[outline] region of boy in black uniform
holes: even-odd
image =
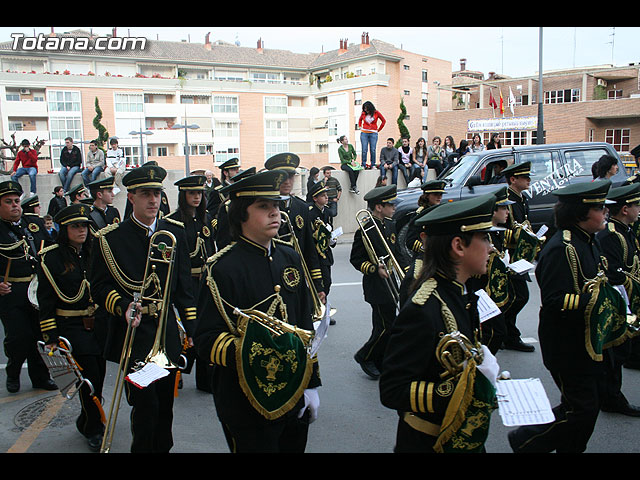
[[[381,402],[384,406],[396,410],[399,417],[394,451],[398,453],[483,452],[489,428],[491,411],[496,407],[495,384],[499,368],[495,359],[487,347],[480,344],[477,296],[464,286],[471,276],[485,274],[491,245],[487,232],[498,229],[491,222],[495,198],[491,194],[441,205],[418,219],[416,223],[426,234],[424,264],[410,299],[402,307],[391,330],[379,384]],[[445,351],[451,355],[452,363],[445,363]],[[466,352],[461,349],[456,337],[466,346]]]
[[[118,209],[113,205],[114,195],[113,190],[115,177],[108,177],[103,179],[91,182],[87,186],[93,199],[92,207],[89,216],[91,221],[90,225],[93,236],[99,230],[114,223],[119,223],[121,219]]]
[[[161,197],[160,204],[158,211],[158,218],[162,218],[164,216],[169,214],[171,210],[168,200],[168,197],[163,189],[160,193]],[[124,218],[128,218],[131,214],[132,210],[132,206],[131,201],[127,198],[125,206]],[[155,161],[148,161],[141,166],[158,166],[158,163]]]
[[[0,316],[4,329],[4,349],[7,359],[6,371],[7,375],[6,384],[9,393],[17,393],[20,388],[20,375],[23,363],[27,360],[29,377],[34,388],[43,388],[49,390],[57,389],[37,349],[37,341],[41,339],[38,318],[38,312],[30,302],[27,294],[30,282],[36,274],[38,260],[38,251],[52,242],[45,229],[22,215],[20,200],[23,190],[19,183],[12,181],[0,182],[0,270],[2,274],[0,281]]]
[[[280,210],[288,215],[302,255],[307,266],[311,277],[310,281],[314,282],[320,301],[325,302],[325,295],[319,258],[313,238],[312,226],[309,215],[309,206],[303,199],[291,194],[296,170],[300,161],[297,155],[290,153],[281,153],[267,159],[264,166],[268,170],[276,169],[288,172],[288,177],[280,185],[280,194],[288,198],[280,202]],[[291,230],[283,225],[279,233],[282,239],[289,242],[294,241],[290,237]]]
[[[127,196],[133,207],[131,215],[121,222],[100,230],[94,242],[90,275],[92,293],[97,304],[113,316],[106,348],[107,360],[119,362],[127,326],[130,320],[136,331],[129,362],[131,368],[139,361],[144,361],[152,349],[158,325],[153,309],[154,304],[145,302],[134,303],[134,293],[140,292],[149,254],[150,237],[157,231],[169,231],[176,237],[175,254],[168,304],[163,306],[167,321],[165,347],[169,359],[175,364],[179,364],[183,346],[174,312],[175,304],[191,345],[192,327],[196,317],[196,309],[191,287],[190,263],[184,224],[171,219],[157,218],[166,171],[159,166],[147,165],[131,171],[123,178],[123,185],[127,187]],[[128,403],[132,406],[131,420],[132,438],[131,452],[169,452],[173,444],[172,429],[174,390],[176,381],[176,368],[172,368],[169,375],[156,381],[142,389],[125,382]],[[131,312],[135,314],[132,321]]]
[[[222,163],[219,167],[221,171],[220,184],[211,190],[207,202],[207,210],[212,217],[216,218],[219,207],[226,199],[224,195],[220,193],[220,190],[232,182],[231,178],[238,174],[240,169],[239,158],[232,158]]]
[[[608,204],[609,212],[607,227],[596,234],[596,239],[599,241],[603,256],[607,259],[606,274],[610,284],[623,288],[633,278],[638,281],[640,270],[640,250],[636,239],[631,229],[631,225],[636,221],[640,212],[640,183],[634,183],[630,185],[615,188],[611,188],[607,199],[616,203]],[[602,407],[603,411],[620,413],[630,416],[640,416],[640,408],[630,404],[621,390],[622,384],[622,365],[632,352],[632,338],[622,343],[604,351],[606,366],[607,390]]]
[[[608,179],[570,185],[551,192],[560,199],[555,207],[555,221],[557,230],[540,254],[536,270],[536,279],[540,287],[541,301],[539,331],[540,346],[544,365],[549,371],[562,394],[560,404],[553,409],[555,421],[547,424],[523,426],[509,432],[509,443],[515,453],[546,453],[554,451],[561,453],[584,453],[597,420],[605,388],[605,369],[602,355],[593,339],[600,340],[600,330],[622,325],[621,336],[626,334],[626,305],[618,294],[620,306],[612,304],[615,297],[609,297],[607,303],[597,303],[593,310],[594,293],[608,288],[599,273],[604,273],[600,248],[595,239],[595,233],[605,228],[605,202],[611,183]],[[604,312],[595,322],[593,312],[598,313],[601,306]],[[618,328],[613,328],[612,332],[618,333]]]
[[[376,258],[372,258],[366,247],[363,237],[362,227],[356,230],[350,255],[350,264],[363,274],[362,284],[365,300],[372,308],[372,331],[368,340],[356,353],[354,358],[366,374],[375,380],[379,377],[382,366],[382,361],[388,337],[398,309],[398,299],[394,297],[386,283],[388,281],[396,283],[395,277],[389,275],[378,259],[387,255],[387,246],[398,262],[402,262],[398,255],[397,241],[395,227],[395,223],[392,219],[397,199],[397,185],[372,188],[364,197],[372,217],[383,237],[382,239],[367,218],[364,222],[364,228],[368,229],[368,236],[372,244]],[[399,291],[400,285],[396,285],[396,291]],[[401,264],[403,272],[406,266]]]
[[[421,188],[423,192],[418,201],[418,207],[409,221],[407,233],[405,239],[405,245],[411,252],[414,258],[422,256],[423,248],[422,240],[420,238],[420,229],[415,226],[415,220],[425,209],[441,203],[442,197],[445,192],[445,188],[446,182],[442,180],[430,180],[422,184]]]
[[[203,274],[206,260],[215,253],[215,247],[211,225],[211,219],[206,209],[204,187],[206,178],[203,174],[184,178],[174,183],[179,189],[178,202],[178,208],[165,218],[184,223],[190,260],[191,288],[193,298],[197,301],[200,285],[200,281]],[[185,355],[187,359],[187,366],[179,373],[190,374],[194,363],[196,364],[196,388],[211,393],[211,372],[207,358],[201,358],[196,355],[195,348],[190,347],[185,349]]]
[[[219,250],[228,245],[231,241],[231,236],[229,226],[228,210],[230,201],[225,198],[219,206],[215,215],[211,223],[214,227],[213,231],[216,249]],[[256,167],[251,167],[231,177],[229,183],[233,183],[256,173]]]
[[[275,170],[256,174],[233,183],[223,190],[230,198],[229,217],[233,242],[208,260],[198,304],[198,325],[195,342],[199,355],[210,358],[214,365],[213,400],[231,452],[301,453],[305,450],[309,424],[316,419],[319,402],[317,390],[320,385],[317,358],[309,358],[304,348],[305,341],[290,331],[313,331],[311,299],[305,281],[300,257],[296,251],[276,238],[280,225],[279,202],[283,198],[279,191],[280,183],[287,178],[288,173]],[[264,325],[287,327],[287,333],[275,334]],[[254,319],[246,320],[250,314]]]
[[[531,161],[511,165],[503,170],[504,177],[508,184],[508,199],[515,202],[509,206],[508,230],[505,234],[508,249],[513,262],[513,245],[511,241],[518,227],[514,223],[523,224],[528,221],[529,209],[528,201],[523,192],[530,187],[530,179]],[[510,304],[509,308],[504,313],[505,323],[507,332],[503,348],[525,352],[533,352],[535,347],[522,341],[520,332],[516,325],[516,318],[518,314],[525,306],[529,299],[529,291],[527,283],[530,279],[529,274],[511,274],[510,278],[515,298]]]
[[[331,268],[334,263],[334,260],[332,248],[335,247],[336,241],[331,239],[332,221],[332,216],[328,206],[328,189],[323,182],[319,182],[311,187],[309,194],[313,201],[309,208],[310,213],[309,218],[312,225],[313,233],[313,237],[319,259],[325,296],[325,300],[329,293],[332,281],[331,274]],[[335,324],[335,320],[331,317],[330,322],[331,326]]]

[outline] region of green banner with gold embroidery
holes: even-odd
[[[293,333],[274,334],[260,323],[247,319],[246,327],[240,340],[240,346],[236,350],[236,364],[241,388],[254,408],[267,419],[272,420],[280,417],[293,408],[301,397],[309,381],[312,370],[312,364],[308,358],[305,346],[300,338]]]
[[[493,252],[489,258],[487,270],[487,284],[485,290],[491,299],[495,302],[497,306],[501,308],[507,305],[510,300],[510,289],[509,276],[507,267],[501,259],[497,252]]]
[[[325,225],[322,221],[318,219],[314,223],[314,227],[313,236],[318,254],[325,260],[327,256],[326,253],[329,248],[329,244],[331,239],[331,232],[327,229]]]
[[[434,447],[435,451],[441,453],[481,453],[484,449],[484,445],[488,436],[491,414],[497,407],[496,390],[492,383],[481,373],[477,369],[475,361],[470,359],[460,376],[446,411],[438,438]]]
[[[602,361],[604,349],[620,344],[628,338],[627,313],[626,302],[620,293],[610,284],[604,276],[600,276],[594,280],[586,283],[583,289],[586,292],[591,292],[591,297],[585,311],[585,342],[587,351],[592,359],[596,361]]]
[[[518,227],[514,236],[515,246],[513,255],[511,261],[512,262],[523,259],[529,262],[533,262],[539,252],[542,241],[523,227]]]

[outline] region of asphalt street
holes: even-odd
[[[380,405],[378,382],[367,377],[353,359],[353,355],[369,336],[371,328],[370,308],[363,300],[360,273],[349,264],[350,236],[344,235],[334,250],[333,284],[329,297],[330,304],[337,309],[335,325],[331,326],[318,355],[323,385],[320,389],[320,411],[318,420],[310,426],[307,453],[389,453],[393,451],[398,414]],[[15,394],[6,392],[4,366],[7,357],[0,353],[2,368],[0,387],[0,452],[21,453],[89,453],[85,439],[76,430],[75,421],[80,405],[78,397],[68,400],[59,393],[33,389],[23,367],[21,391]],[[193,375],[184,375],[184,386],[175,400],[173,429],[174,437],[173,453],[227,453],[228,449],[216,415],[211,395],[196,389]],[[530,301],[519,317],[518,324],[524,340],[536,345],[536,352],[529,353],[501,350],[497,356],[501,370],[508,370],[515,379],[540,378],[552,407],[559,403],[559,392],[542,363],[537,336],[539,292],[534,278],[530,284]],[[640,449],[636,434],[640,419],[605,412],[601,412],[586,453],[638,453]],[[507,434],[511,427],[504,427],[499,412],[494,411],[486,448],[488,453],[510,453]],[[127,453],[130,446],[129,407],[123,398],[111,449],[112,453]],[[640,371],[624,369],[623,374],[623,391],[631,403],[640,405]],[[109,363],[104,394],[105,411],[111,403],[115,366]]]

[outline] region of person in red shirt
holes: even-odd
[[[26,174],[28,174],[30,178],[30,191],[32,196],[36,194],[36,177],[38,170],[38,166],[37,162],[38,158],[38,153],[34,148],[30,146],[30,142],[25,138],[21,143],[21,147],[16,156],[13,167],[14,174],[11,177],[12,180],[17,182],[20,177]],[[22,167],[18,167],[21,163]]]
[[[368,169],[376,167],[376,149],[378,137],[378,132],[384,127],[386,120],[370,101],[365,101],[362,107],[362,112],[359,119],[358,124],[361,130],[360,136],[362,151],[362,167]],[[367,155],[370,151],[371,161],[371,165],[367,168]]]

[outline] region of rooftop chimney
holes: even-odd
[[[112,32],[112,37],[116,37],[117,35],[117,27],[113,27]]]
[[[340,42],[340,48],[338,53],[341,54],[345,53],[347,50],[347,39],[341,39]]]
[[[369,47],[370,46],[369,41],[369,37],[368,32],[363,32],[361,38],[360,50],[363,50]]]
[[[462,58],[461,60],[460,58],[460,70],[462,71],[466,70],[466,58]]]
[[[211,32],[208,32],[205,36],[205,41],[204,48],[207,50],[211,50],[210,35]]]
[[[49,35],[51,37],[55,36],[56,35],[54,31],[54,27],[51,27],[51,31]]]
[[[487,79],[494,79],[495,77],[495,72],[489,72],[489,78]]]
[[[264,43],[261,39],[260,37],[257,42],[257,50],[259,53],[263,53]]]

